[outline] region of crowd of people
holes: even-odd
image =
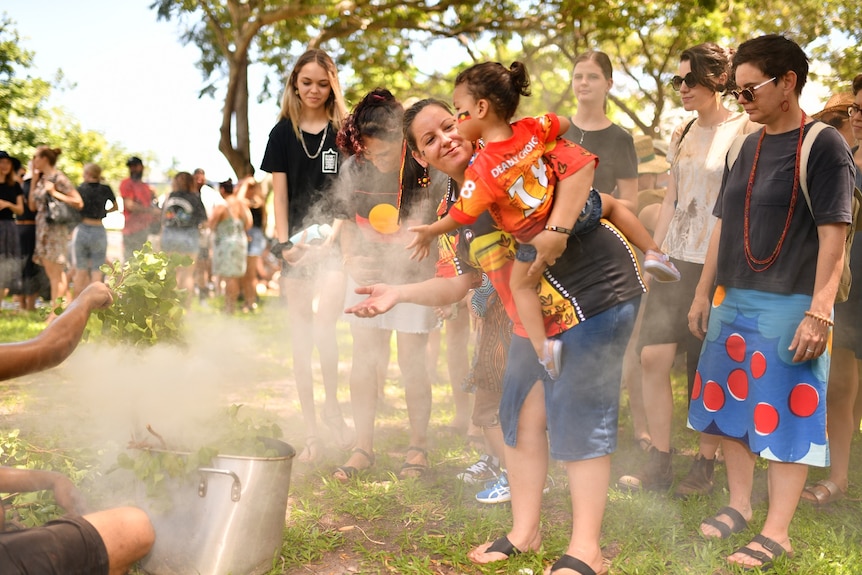
[[[376,414],[394,332],[409,427],[398,477],[419,479],[429,470],[431,382],[429,335],[457,309],[470,309],[478,324],[473,363],[451,369],[474,393],[470,417],[459,402],[459,430],[480,435],[485,453],[457,479],[481,487],[475,498],[482,503],[512,502],[512,529],[467,553],[475,564],[493,563],[542,546],[541,505],[551,459],[562,462],[567,474],[573,524],[569,544],[547,573],[607,574],[600,539],[618,434],[621,388],[629,392],[635,443],[644,450],[645,464],[615,481],[623,489],[655,491],[684,498],[713,491],[718,456],[724,456],[729,501],[698,526],[703,537],[723,539],[750,527],[754,470],[758,457],[767,461],[769,484],[767,518],[749,543],[727,556],[728,563],[761,570],[794,553],[788,530],[801,499],[823,506],[847,494],[851,440],[859,433],[862,402],[859,387],[861,289],[837,297],[846,256],[852,271],[862,275],[862,247],[845,254],[846,238],[855,231],[854,188],[862,186],[862,73],[812,117],[798,103],[808,77],[808,59],[798,44],[781,35],[765,35],[731,50],[708,42],[682,50],[671,84],[691,116],[674,129],[666,147],[613,123],[606,113],[614,72],[609,55],[593,50],[576,57],[570,85],[578,107],[571,116],[546,115],[514,121],[520,97],[529,95],[529,74],[523,64],[482,63],[460,73],[453,88],[454,109],[439,99],[420,99],[405,107],[387,88],[375,88],[348,112],[333,59],[323,50],[309,50],[294,63],[260,168],[272,176],[274,236],[267,250],[267,196],[252,176],[210,190],[203,171],[177,173],[161,206],[142,179],[143,162],[133,156],[120,190],[125,218],[123,237],[126,258],[158,231],[162,250],[191,256],[195,264],[178,269],[178,283],[188,296],[207,293],[213,279],[224,284],[225,310],[256,309],[258,271],[267,255],[280,261],[280,289],[287,308],[293,371],[306,435],[297,462],[319,463],[325,446],[320,422],[347,459],[329,472],[339,483],[360,482],[376,462],[374,444]],[[55,166],[61,150],[39,146],[23,183],[24,165],[0,151],[0,288],[34,289],[32,263],[44,270],[52,303],[67,294],[69,269],[76,293],[97,281],[107,245],[102,219],[119,205],[94,164],[87,165],[79,188]],[[686,476],[678,481],[672,468],[673,371],[678,358],[684,357],[689,428],[697,433],[698,451]],[[339,347],[335,324],[343,318],[350,326],[353,350],[349,379],[351,426],[338,401]],[[311,363],[317,348],[325,400],[318,414]],[[830,478],[806,486],[809,466],[831,466]],[[60,203],[79,213],[74,225],[60,218]],[[468,322],[448,336],[464,338]]]

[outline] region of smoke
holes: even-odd
[[[100,344],[81,344],[73,355],[55,371],[42,376],[45,383],[38,388],[40,397],[34,399],[33,413],[38,414],[26,425],[37,433],[60,436],[68,447],[90,447],[99,453],[101,474],[116,464],[119,453],[136,454],[128,448],[130,442],[145,442],[151,446],[183,451],[196,451],[224,436],[230,404],[244,404],[239,416],[251,417],[255,423],[272,421],[282,426],[283,418],[266,410],[266,400],[255,387],[259,377],[259,339],[234,317],[188,317],[188,344],[186,348],[164,345],[141,349]],[[95,479],[92,490],[99,507],[132,503],[127,487],[133,478],[128,470],[119,470]],[[292,386],[287,385],[279,390],[291,399]],[[165,441],[164,447],[156,435],[147,431],[148,424]]]

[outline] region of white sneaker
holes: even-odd
[[[499,466],[499,460],[491,455],[486,454],[481,456],[479,460],[457,475],[456,477],[465,483],[473,485],[478,484],[484,484],[490,480],[495,482],[501,473]]]
[[[482,503],[490,504],[503,503],[511,501],[511,494],[507,476],[504,470],[496,481],[485,489],[476,494],[476,500]]]

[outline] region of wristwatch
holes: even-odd
[[[276,258],[284,261],[283,254],[283,250],[290,249],[294,246],[293,242],[289,241],[275,243],[270,249],[271,254]]]

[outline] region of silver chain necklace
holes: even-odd
[[[320,144],[317,151],[314,155],[311,155],[308,150],[305,143],[302,129],[300,129],[300,139],[301,145],[306,155],[310,159],[316,159],[320,154],[324,145],[326,138],[328,130],[328,122],[323,132],[321,139]]]
[[[586,131],[582,129],[578,126],[573,123],[572,126],[576,128],[580,133],[580,138],[578,144],[578,145],[582,145],[585,137]]]

